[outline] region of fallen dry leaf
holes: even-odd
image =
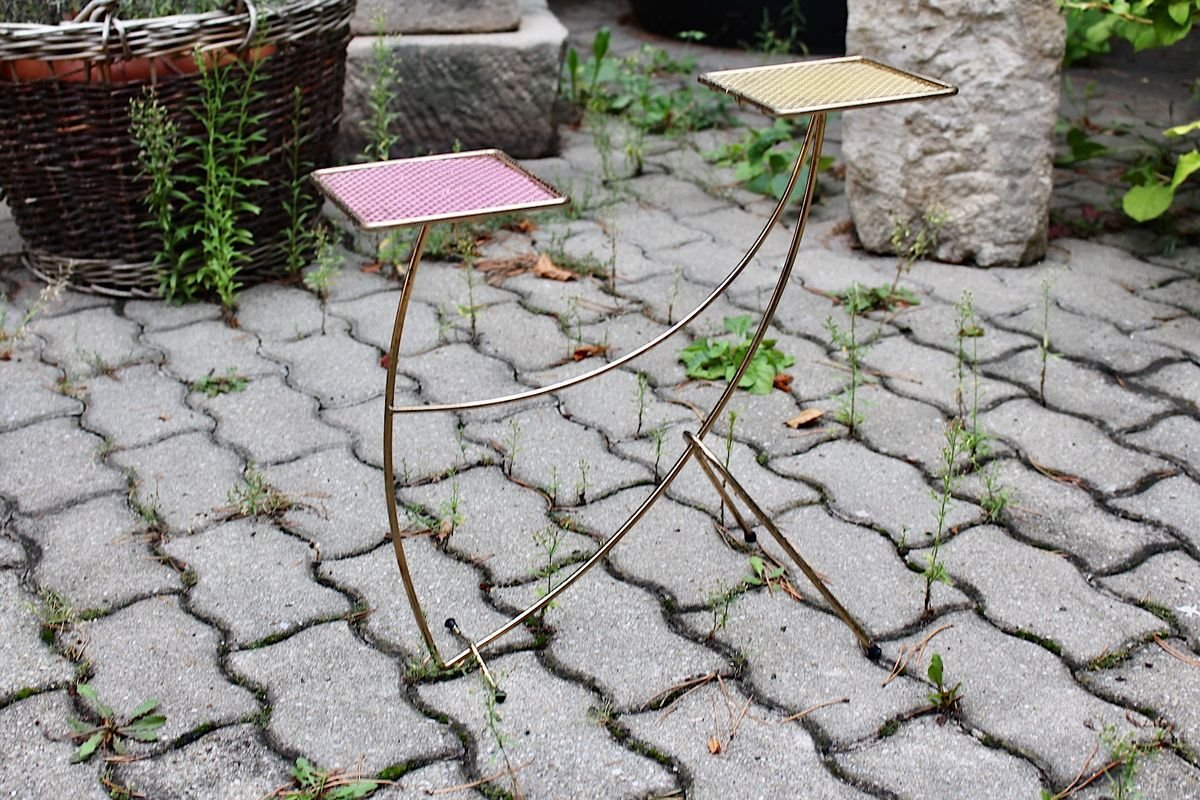
[[[379,363],[381,368],[387,369],[389,366],[389,355],[385,354],[380,357]]]
[[[602,356],[608,352],[608,345],[582,344],[573,351],[572,360],[578,362],[594,356]]]
[[[823,410],[815,408],[809,408],[784,423],[788,428],[795,429],[808,425],[822,417],[825,412]]]
[[[793,380],[793,376],[787,374],[779,373],[774,376],[773,383],[774,388],[785,392],[790,390],[790,387]]]
[[[545,254],[541,254],[537,260],[533,267],[533,273],[537,276],[546,279],[561,281],[572,281],[578,279],[578,275],[571,271],[558,266]]]
[[[716,736],[710,737],[707,743],[710,754],[717,755],[722,751],[722,745]]]
[[[361,267],[360,271],[364,273],[378,273],[382,270],[383,262],[379,260],[368,262]]]
[[[525,218],[521,219],[503,226],[505,229],[521,233],[529,233],[536,229],[536,227],[532,220]]]

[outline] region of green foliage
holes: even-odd
[[[154,261],[156,267],[161,270],[164,278],[174,284],[183,273],[182,257],[185,237],[183,229],[177,225],[177,209],[188,202],[188,197],[176,187],[176,169],[179,159],[180,136],[177,127],[151,87],[146,87],[141,98],[135,98],[130,101],[131,136],[139,148],[138,159],[139,175],[151,182],[144,202],[152,217],[144,223],[146,227],[154,229],[160,238],[160,245]]]
[[[313,243],[313,236],[307,224],[316,206],[316,199],[308,189],[308,174],[314,165],[300,158],[304,141],[303,124],[307,111],[304,105],[303,89],[297,85],[293,89],[293,104],[290,134],[284,145],[284,149],[289,173],[288,177],[287,194],[282,204],[289,220],[285,240],[282,244],[286,257],[287,270],[291,273],[299,272],[307,262]]]
[[[212,371],[191,384],[191,390],[203,393],[210,398],[218,395],[230,393],[238,393],[244,391],[248,384],[249,380],[246,376],[239,374],[234,367],[229,367],[224,375],[215,375]]]
[[[858,404],[858,387],[863,383],[862,370],[862,360],[871,346],[859,339],[857,328],[857,314],[851,313],[849,317],[849,328],[843,329],[833,321],[832,317],[827,318],[824,325],[830,336],[832,345],[845,355],[850,372],[850,379],[834,418],[847,427],[849,435],[854,436],[856,428],[866,419]],[[863,291],[859,284],[855,283],[844,293],[848,297],[859,297]]]
[[[679,352],[679,360],[685,364],[688,377],[706,380],[731,380],[748,352],[753,336],[751,329],[753,320],[750,314],[724,318],[724,326],[733,339],[710,339],[702,336]],[[776,339],[763,339],[739,384],[739,388],[746,389],[752,394],[762,395],[769,394],[773,387],[776,375],[795,363],[794,357],[785,354],[776,348]]]
[[[72,738],[81,743],[70,759],[71,763],[85,762],[98,752],[109,752],[120,756],[127,752],[126,740],[131,739],[143,742],[157,742],[158,731],[166,722],[165,716],[151,713],[158,707],[158,700],[149,699],[140,704],[127,718],[119,718],[113,709],[102,702],[94,688],[86,683],[78,683],[75,688],[77,693],[100,719],[98,725],[69,717],[68,722],[73,731]]]
[[[781,196],[788,182],[794,163],[800,152],[800,144],[807,122],[778,118],[768,128],[748,130],[740,142],[726,145],[705,155],[709,160],[721,166],[732,166],[735,170],[735,177],[750,191],[777,198]],[[809,164],[804,164],[789,200],[802,191],[807,179]],[[818,166],[818,174],[830,170],[835,160],[830,156],[821,156]],[[820,193],[819,182],[814,189],[814,201]]]
[[[942,229],[948,220],[948,215],[944,209],[935,206],[922,213],[919,219],[914,221],[893,220],[893,227],[890,238],[890,243],[897,258],[896,272],[890,289],[895,293],[902,274],[909,271],[915,261],[924,258],[935,250],[940,239]]]
[[[747,587],[765,586],[769,589],[773,582],[781,580],[785,573],[785,567],[768,562],[760,556],[752,556],[749,560],[752,576],[743,579],[743,584]]]
[[[618,116],[628,122],[639,132],[672,135],[728,124],[731,120],[724,96],[688,85],[664,85],[662,78],[674,75],[689,75],[695,70],[695,59],[674,60],[664,49],[644,44],[637,54],[620,59],[609,54],[611,31],[602,27],[593,39],[591,56],[583,62],[574,47],[568,50],[565,65],[567,99],[577,107],[593,113]]]
[[[320,770],[303,757],[298,757],[289,771],[294,780],[294,784],[271,795],[286,800],[354,800],[371,795],[382,784],[379,780],[356,778],[337,773],[331,770]]]
[[[728,623],[731,608],[738,598],[745,590],[745,584],[739,584],[732,587],[720,580],[708,595],[706,604],[712,616],[712,625],[706,637],[710,639],[720,630],[724,629]]]
[[[926,565],[921,574],[925,581],[924,612],[927,616],[931,610],[931,597],[932,585],[937,582],[953,585],[940,556],[940,549],[947,531],[946,522],[952,503],[952,493],[959,477],[957,462],[963,451],[965,438],[961,420],[953,418],[946,427],[944,444],[941,451],[941,462],[940,486],[932,491],[932,496],[936,504],[934,513],[935,523],[932,548],[927,557]]]
[[[277,518],[295,506],[295,501],[268,483],[262,474],[251,461],[244,470],[242,484],[230,489],[227,496],[228,501],[235,517],[265,516]]]
[[[180,214],[195,221],[183,229],[199,243],[179,255],[179,265],[189,262],[194,255],[200,257],[195,272],[182,274],[169,263],[161,278],[161,291],[170,302],[194,298],[198,292],[214,292],[226,309],[233,309],[239,284],[235,279],[243,264],[250,260],[247,250],[253,245],[253,235],[243,224],[246,216],[259,214],[262,209],[245,198],[248,189],[266,184],[264,180],[247,177],[247,173],[267,159],[265,155],[252,153],[251,148],[267,139],[261,124],[264,113],[250,113],[254,103],[263,95],[258,87],[262,79],[261,59],[231,59],[224,63],[198,50],[195,54],[202,90],[199,108],[192,111],[203,127],[203,134],[186,137],[184,142],[199,171],[180,174],[178,181],[186,190]]]
[[[759,30],[756,34],[753,49],[766,54],[807,54],[807,48],[801,38],[808,28],[800,0],[791,0],[788,4],[782,7],[777,18],[772,19],[769,8],[764,4],[762,10],[762,17]]]
[[[895,288],[887,284],[871,287],[864,286],[855,282],[847,289],[834,295],[842,304],[848,314],[862,316],[874,310],[883,310],[890,311],[895,309],[919,305],[921,300],[910,290],[902,288]]]
[[[1188,36],[1200,15],[1200,0],[1115,0],[1108,2],[1101,0],[1059,0],[1060,8],[1065,11],[1067,26],[1067,45],[1064,61],[1066,66],[1092,55],[1109,52],[1110,48],[1109,40],[1115,37],[1127,40],[1138,50],[1169,46]]]
[[[368,91],[367,95],[368,113],[363,119],[361,125],[367,140],[363,153],[365,161],[380,161],[389,159],[391,150],[399,139],[390,129],[397,116],[390,108],[400,79],[398,67],[383,30],[384,22],[381,16],[375,19],[376,35],[373,40],[371,58],[367,66]]]
[[[320,226],[312,236],[316,250],[316,266],[303,274],[304,285],[319,297],[322,314],[322,334],[325,334],[326,310],[330,287],[335,278],[341,273],[343,259],[329,239],[327,230]]]
[[[957,712],[961,697],[960,693],[961,683],[957,683],[952,687],[946,687],[943,676],[943,663],[940,654],[934,653],[931,658],[927,673],[929,680],[934,684],[934,691],[928,695],[928,699],[937,711],[944,714],[949,714]]]
[[[1134,184],[1122,197],[1122,208],[1128,216],[1138,222],[1145,222],[1159,217],[1168,211],[1174,202],[1178,188],[1192,175],[1200,170],[1200,150],[1193,149],[1181,155],[1175,160],[1173,172],[1169,176],[1156,171],[1146,174],[1135,170],[1125,174]],[[1199,121],[1170,129],[1165,133],[1171,136],[1171,131],[1180,130],[1195,131]]]

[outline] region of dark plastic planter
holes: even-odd
[[[794,7],[805,17],[806,29],[800,38],[811,54],[841,54],[845,52],[845,39],[847,8],[845,0],[747,0],[735,3],[724,0],[629,0],[641,27],[660,35],[674,37],[682,31],[697,30],[705,32],[707,43],[733,47],[754,46],[763,24],[764,10],[779,33],[785,33],[781,24],[789,7]]]

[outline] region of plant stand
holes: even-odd
[[[745,255],[702,302],[653,339],[600,367],[556,383],[506,396],[452,403],[394,406],[399,344],[429,224],[565,204],[566,198],[497,151],[479,151],[321,170],[313,174],[318,187],[364,229],[384,229],[419,224],[397,309],[388,355],[383,440],[387,510],[395,554],[414,618],[432,658],[440,668],[451,668],[473,658],[494,687],[480,651],[545,608],[602,560],[665,493],[693,456],[743,530],[748,543],[755,537],[735,503],[736,496],[812,583],[836,615],[850,628],[868,658],[877,659],[881,651],[869,633],[852,617],[744,487],[703,441],[725,409],[774,317],[789,280],[809,216],[828,112],[945,96],[956,93],[954,87],[857,57],[851,57],[706,73],[699,81],[775,117],[809,116],[808,130],[783,194]],[[445,661],[440,656],[408,567],[398,518],[392,452],[393,428],[397,415],[463,411],[514,403],[569,389],[635,360],[683,329],[720,297],[745,270],[783,214],[797,185],[804,181],[797,200],[799,218],[773,290],[744,360],[696,431],[683,434],[688,445],[646,499],[590,557],[549,592],[481,639],[470,640],[452,618],[445,621],[446,628],[467,646]]]

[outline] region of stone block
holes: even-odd
[[[947,215],[935,253],[940,260],[977,263],[982,266],[1024,264],[1039,260],[1046,252],[1052,173],[1053,130],[1059,107],[1059,69],[1064,47],[1063,20],[1052,0],[1026,3],[1009,0],[993,3],[891,1],[887,3],[850,2],[846,50],[957,85],[959,95],[929,102],[900,104],[845,114],[843,137],[847,195],[858,234],[869,251],[890,251],[894,223],[918,224],[923,214],[940,207]]]
[[[515,30],[520,22],[521,10],[519,0],[389,0],[365,0],[358,4],[351,22],[351,30],[354,35],[375,35],[381,31],[388,34],[407,33],[482,33]]]
[[[521,16],[519,27],[512,32],[490,33],[422,34],[386,39],[384,43],[397,63],[400,78],[389,107],[395,116],[391,132],[399,138],[393,157],[448,151],[458,145],[467,150],[496,147],[518,158],[539,157],[556,153],[558,145],[555,111],[559,74],[567,31],[544,5],[530,4]],[[344,113],[337,155],[345,161],[363,149],[362,120],[368,118],[374,37],[356,37],[348,47]]]

